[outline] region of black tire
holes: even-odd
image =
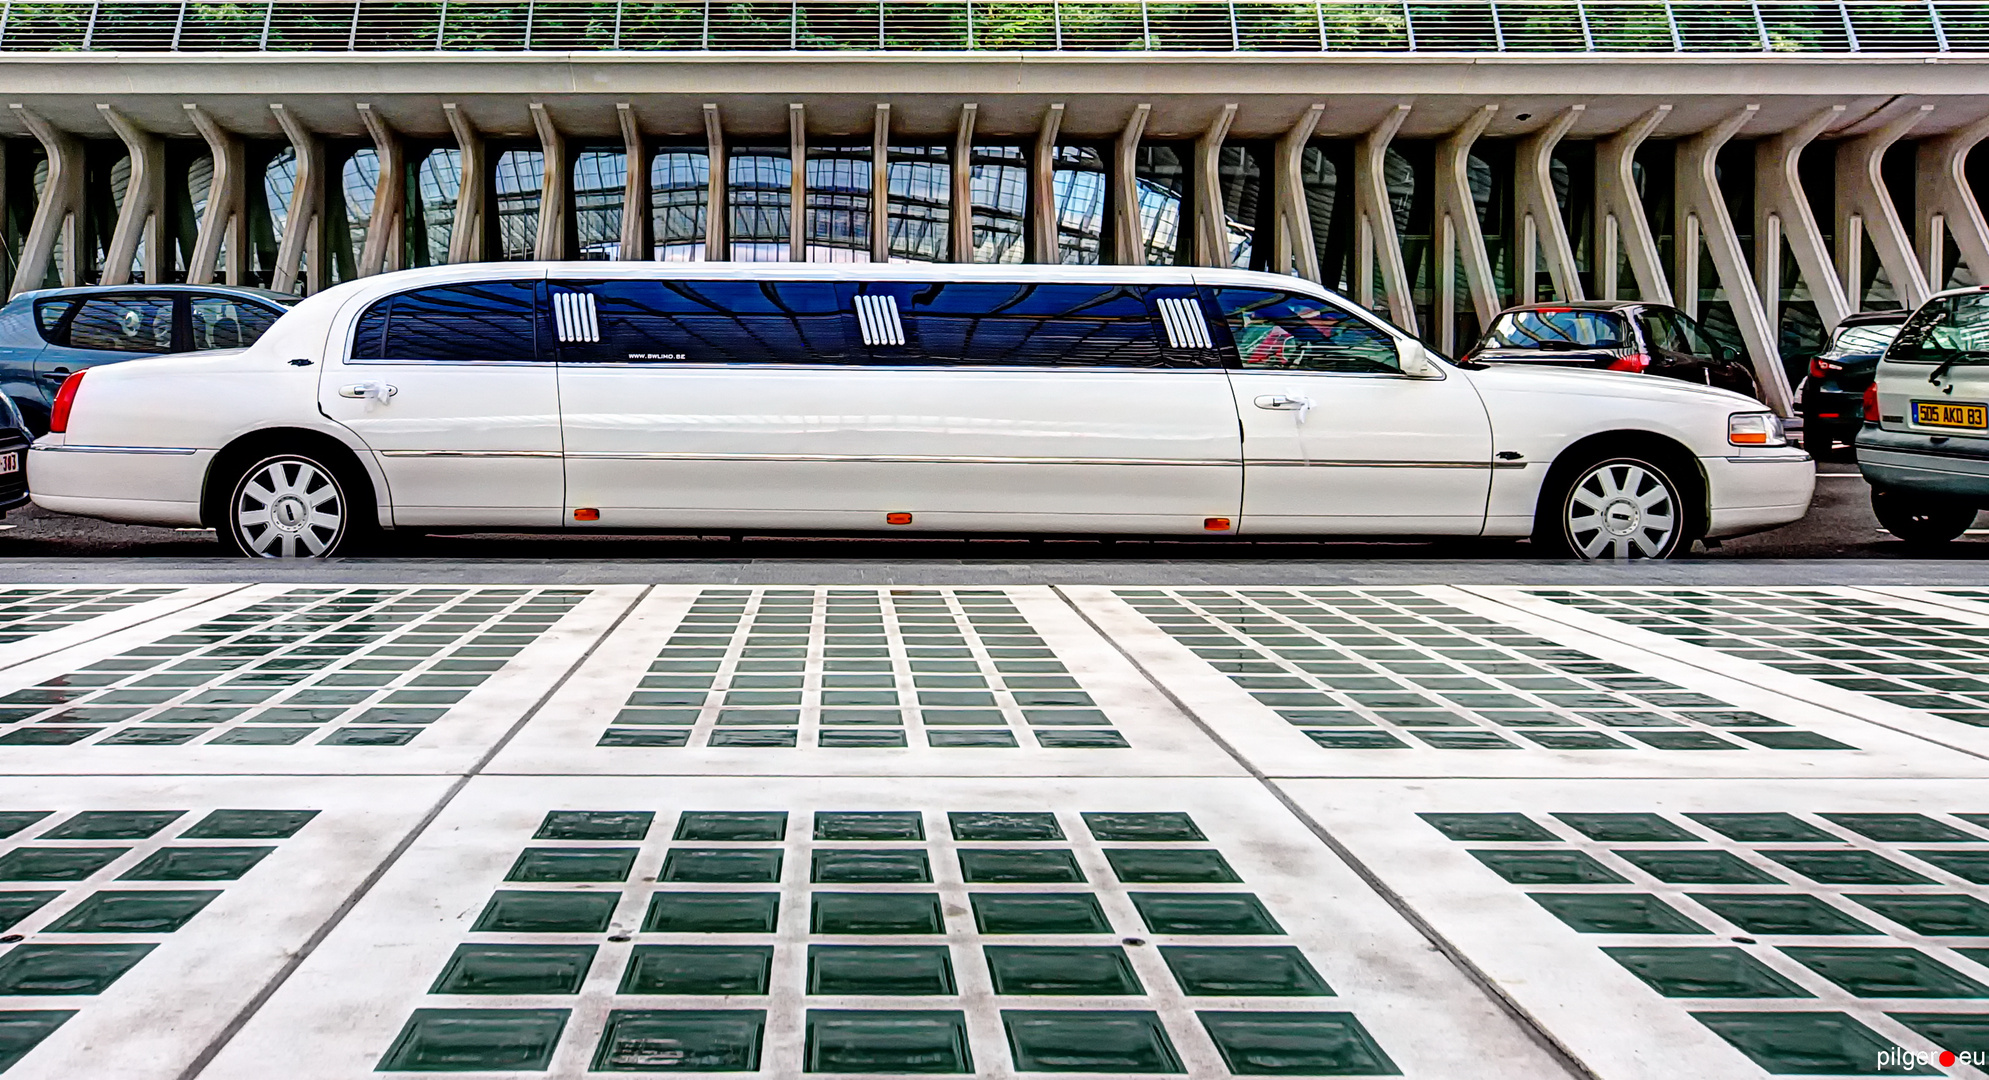
[[[1692,518],[1681,496],[1683,489],[1668,467],[1629,453],[1598,458],[1560,473],[1541,501],[1533,542],[1551,556],[1591,560],[1608,558],[1667,559],[1689,544]]]
[[[354,478],[343,464],[313,450],[268,453],[250,460],[226,480],[226,497],[214,514],[217,537],[235,555],[265,558],[326,558],[349,553],[373,532],[373,507],[363,493],[368,489]]]
[[[1876,487],[1872,487],[1872,508],[1881,525],[1899,539],[1913,546],[1932,546],[1945,544],[1961,536],[1974,521],[1977,511],[1975,507],[1953,499],[1896,489]]]

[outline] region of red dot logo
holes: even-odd
[[[1956,1064],[1957,1058],[1954,1052],[1945,1050],[1940,1053],[1939,1062],[1942,1067],[1950,1067]]]

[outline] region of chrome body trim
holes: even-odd
[[[198,453],[199,448],[183,447],[126,447],[70,444],[62,445],[51,445],[33,444],[28,447],[30,451],[168,456],[186,456]]]

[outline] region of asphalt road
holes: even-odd
[[[561,537],[479,534],[466,536],[398,537],[380,554],[401,558],[600,560],[634,559],[1035,560],[1157,560],[1292,561],[1328,559],[1528,559],[1534,554],[1526,543],[1471,541],[1414,544],[1210,541],[986,540],[861,539],[698,536],[609,536]],[[1740,538],[1694,556],[1703,559],[1912,558],[1936,554],[1911,550],[1880,529],[1870,510],[1868,488],[1844,449],[1822,464],[1815,503],[1804,521],[1771,532]],[[223,554],[211,532],[116,525],[26,507],[10,513],[0,527],[0,559],[130,557],[205,558]],[[1989,528],[1976,530],[1937,555],[1952,559],[1989,559]]]

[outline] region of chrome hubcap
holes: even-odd
[[[1584,558],[1655,558],[1666,552],[1678,527],[1677,507],[1669,489],[1655,472],[1634,463],[1612,462],[1594,468],[1577,483],[1570,495],[1567,513],[1568,536],[1575,550]]]
[[[244,548],[255,557],[288,558],[324,556],[342,534],[344,508],[338,488],[329,475],[311,462],[295,459],[283,459],[264,464],[242,483],[234,507],[235,524]]]

